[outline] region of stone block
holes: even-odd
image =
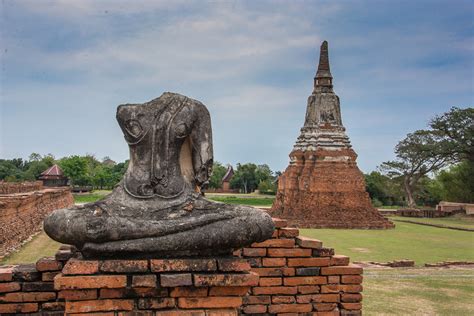
[[[152,272],[175,272],[198,271],[202,272],[209,271],[217,271],[217,264],[215,259],[155,259],[151,260],[150,259],[151,269]]]

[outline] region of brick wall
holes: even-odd
[[[6,182],[0,181],[0,194],[6,194],[23,193],[42,190],[43,188],[43,182],[41,181],[23,182]]]
[[[20,246],[22,242],[41,229],[41,224],[45,216],[56,209],[72,206],[74,202],[69,188],[54,188],[50,189],[43,189],[39,191],[4,195],[0,195],[0,258]]]
[[[0,315],[33,313],[52,316],[65,314],[84,315],[237,315],[361,315],[362,268],[349,263],[349,257],[334,254],[334,250],[323,246],[321,241],[298,236],[298,230],[286,227],[286,221],[274,219],[277,229],[271,239],[237,251],[234,257],[224,258],[122,260],[82,260],[72,249],[65,246],[56,254],[56,258],[45,258],[38,261],[36,265],[25,265],[0,267]]]

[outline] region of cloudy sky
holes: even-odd
[[[366,172],[373,170],[382,162],[393,158],[393,146],[409,132],[425,127],[430,118],[455,106],[473,106],[474,5],[472,1],[255,1],[151,1],[39,0],[23,1],[1,0],[1,25],[0,158],[27,157],[32,152],[51,153],[57,157],[89,153],[123,162],[128,156],[128,148],[115,120],[116,106],[123,103],[141,103],[159,96],[165,91],[178,92],[199,100],[208,106],[212,117],[215,159],[224,163],[250,162],[267,163],[275,170],[283,170],[288,162],[288,156],[303,124],[307,97],[311,93],[321,40],[328,39],[331,65],[336,93],[340,96],[343,120],[359,159],[359,167]]]

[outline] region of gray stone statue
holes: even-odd
[[[111,194],[98,202],[55,211],[44,221],[44,229],[49,236],[58,242],[75,245],[87,257],[185,257],[229,254],[234,249],[270,238],[274,229],[274,225],[269,215],[255,208],[222,203],[206,200],[200,190],[207,184],[212,169],[213,159],[211,122],[209,112],[202,103],[178,94],[165,93],[160,97],[144,104],[130,104],[120,105],[117,110],[117,119],[130,149],[130,162],[124,177]]]

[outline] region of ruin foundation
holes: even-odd
[[[4,256],[17,248],[32,235],[41,230],[41,225],[44,218],[55,209],[70,207],[74,204],[73,197],[68,187],[46,189],[39,185],[21,185],[20,184],[10,185],[4,184],[4,192],[22,192],[20,193],[0,194],[0,257]]]
[[[69,246],[61,249],[54,258],[43,258],[34,265],[0,266],[0,314],[32,314],[53,316],[66,314],[83,315],[214,315],[361,315],[362,268],[349,263],[349,257],[334,254],[334,249],[323,247],[321,241],[299,236],[298,229],[286,227],[286,221],[273,219],[277,227],[272,238],[235,252],[233,257],[221,258],[124,260],[82,260]]]

